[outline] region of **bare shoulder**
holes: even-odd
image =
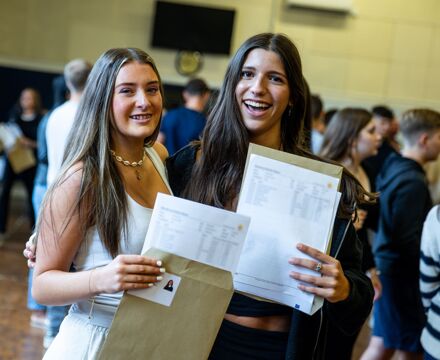
[[[153,149],[156,151],[163,162],[167,159],[169,155],[167,150],[164,145],[156,141],[153,146]]]
[[[58,180],[53,190],[55,194],[60,190],[64,193],[67,191],[70,193],[76,193],[79,191],[81,184],[83,173],[83,162],[78,162],[68,169]]]

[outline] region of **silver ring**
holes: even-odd
[[[322,268],[322,263],[320,262],[318,262],[314,270],[317,272],[321,272]]]

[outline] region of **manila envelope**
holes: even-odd
[[[232,274],[227,271],[194,261],[156,249],[150,248],[144,255],[153,257],[162,260],[167,272],[181,278],[170,307],[126,293],[124,294],[113,321],[107,338],[99,355],[99,359],[133,359],[176,360],[180,359],[207,360],[233,293]]]
[[[7,156],[12,168],[14,173],[18,174],[26,170],[35,166],[36,164],[36,160],[34,154],[32,150],[16,143],[12,148],[7,151]]]

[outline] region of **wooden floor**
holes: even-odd
[[[43,330],[31,327],[29,322],[30,314],[26,307],[27,287],[27,268],[25,259],[22,254],[23,249],[30,233],[30,229],[27,219],[23,216],[25,209],[24,195],[21,187],[16,187],[13,192],[13,197],[11,201],[11,211],[9,225],[10,236],[0,250],[0,360],[34,360],[41,359],[44,352],[42,344],[44,334]],[[357,343],[354,350],[353,359],[358,359],[363,350],[366,346],[370,335],[369,328],[365,326]]]
[[[29,237],[30,231],[29,221],[25,215],[25,202],[23,190],[20,186],[15,186],[11,197],[11,211],[8,224],[8,237],[0,250],[0,356],[1,360],[25,360],[41,359],[44,352],[42,344],[44,331],[30,326],[30,311],[26,308],[27,285],[27,270],[26,261],[22,254],[25,243]]]

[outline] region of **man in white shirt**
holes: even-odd
[[[65,66],[64,73],[66,84],[70,92],[70,99],[53,111],[48,120],[46,131],[46,135],[48,158],[48,162],[47,185],[50,186],[56,178],[61,167],[65,147],[70,130],[73,124],[80,99],[92,66],[84,60],[80,59],[76,59],[71,61]]]

